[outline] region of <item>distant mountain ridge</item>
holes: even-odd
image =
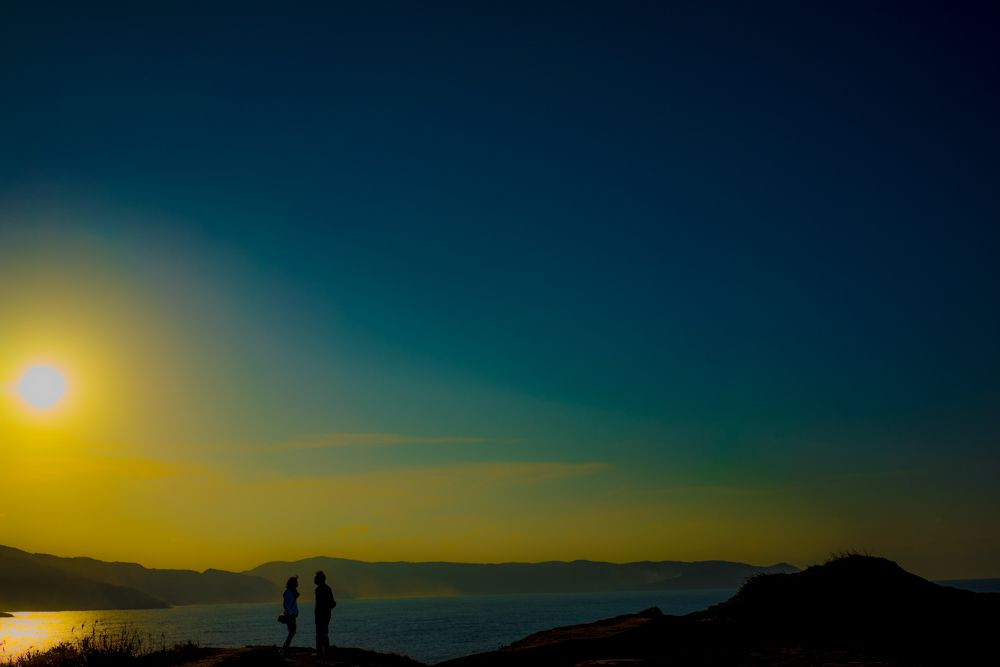
[[[100,582],[63,571],[26,552],[7,547],[0,547],[0,609],[17,610],[117,609],[160,608],[170,606],[162,600],[132,588]]]
[[[147,568],[135,563],[107,562],[85,557],[65,558],[47,554],[35,554],[0,545],[0,610],[66,610],[164,608],[174,605],[278,601],[287,578],[296,573],[303,578],[303,600],[311,600],[311,576],[317,570],[325,570],[338,598],[442,596],[518,593],[555,593],[722,588],[737,589],[746,579],[757,574],[798,572],[798,568],[785,562],[765,567],[726,561],[649,561],[621,564],[591,561],[479,564],[442,562],[370,562],[324,557],[287,562],[269,562],[242,573],[210,569],[205,571]]]
[[[682,562],[678,561],[646,561],[621,564],[581,560],[565,562],[475,564],[443,562],[370,562],[324,557],[317,557],[297,561],[267,563],[243,573],[262,577],[281,587],[292,573],[308,578],[318,569],[325,572],[337,595],[347,598],[440,596],[518,593],[558,593],[726,588],[736,589],[753,575],[797,572],[799,568],[787,563],[761,566],[725,561]],[[310,586],[303,586],[304,599],[309,599]]]
[[[84,557],[66,558],[45,554],[34,554],[0,545],[0,610],[66,610],[163,608],[175,605],[233,602],[259,602],[275,599],[279,592],[271,582],[253,576],[208,569],[202,573],[186,570],[150,569],[134,563],[106,562]]]

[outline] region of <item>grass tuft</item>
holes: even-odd
[[[150,634],[145,636],[134,628],[125,625],[112,629],[98,628],[97,622],[90,626],[90,633],[86,632],[86,624],[80,626],[80,634],[73,637],[47,650],[33,650],[14,658],[3,659],[0,655],[0,667],[117,667],[129,665],[141,665],[145,667],[155,667],[174,664],[197,657],[205,651],[197,645],[189,642],[168,647],[162,634],[158,645]]]

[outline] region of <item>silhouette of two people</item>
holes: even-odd
[[[315,590],[315,617],[317,654],[321,656],[328,652],[330,648],[329,635],[329,625],[333,610],[336,605],[332,590],[326,583],[326,576],[324,572],[318,570],[314,576]],[[283,613],[277,620],[287,625],[288,633],[281,650],[282,656],[286,653],[297,630],[297,619],[299,612],[297,601],[299,596],[297,575],[288,579],[283,596]]]

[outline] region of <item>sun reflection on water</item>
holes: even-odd
[[[103,630],[112,631],[121,628],[125,621],[108,616],[108,612],[84,611],[51,612],[45,611],[28,611],[26,612],[13,612],[13,617],[0,617],[0,661],[13,659],[30,652],[46,650],[64,641],[82,638]]]

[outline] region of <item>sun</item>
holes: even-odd
[[[28,368],[21,376],[17,384],[16,391],[19,397],[31,407],[40,410],[48,410],[58,405],[65,395],[66,391],[66,381],[63,375],[54,367],[47,365],[36,365]]]

